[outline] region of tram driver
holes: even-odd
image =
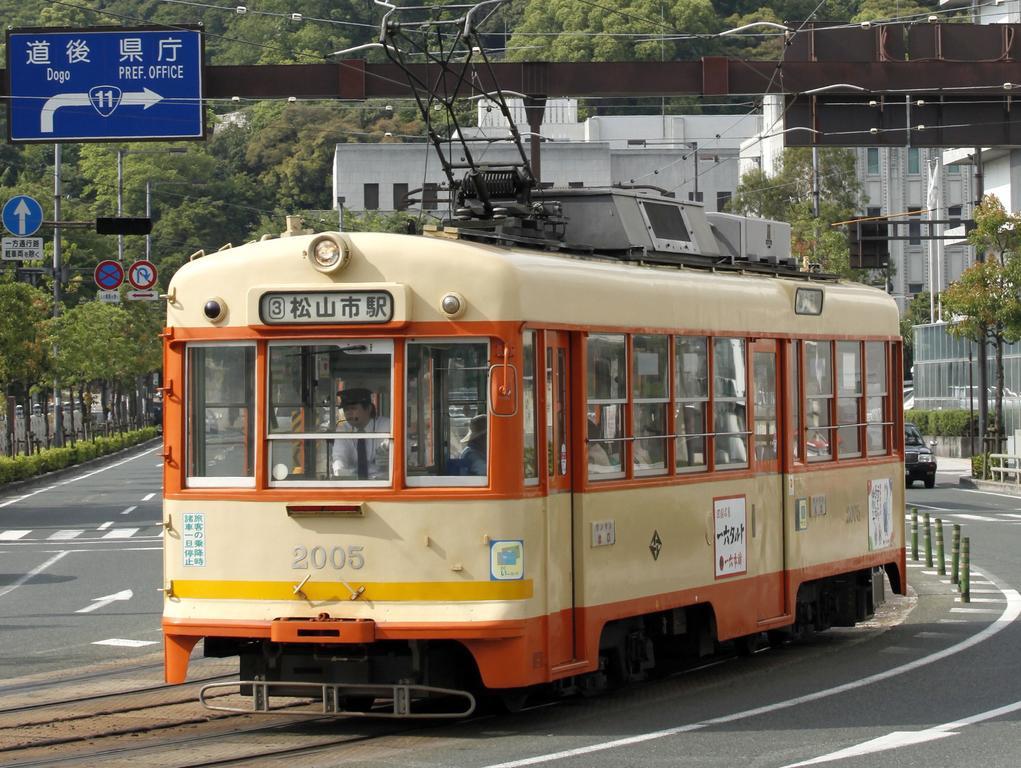
[[[361,480],[389,479],[389,439],[384,437],[368,437],[363,438],[338,438],[334,440],[332,462],[332,470],[335,477],[355,478]],[[389,433],[391,428],[390,421],[386,416],[378,415],[369,390],[364,388],[346,388],[338,393],[345,420],[338,430],[344,433]]]
[[[468,432],[461,441],[466,446],[460,454],[461,473],[465,475],[480,476],[485,476],[487,472],[487,418],[485,414],[479,414],[471,418]]]

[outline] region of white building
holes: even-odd
[[[887,217],[890,222],[904,222],[898,226],[889,226],[889,235],[908,238],[889,241],[888,288],[903,313],[913,297],[922,292],[939,293],[974,261],[973,249],[958,240],[926,240],[926,219],[972,219],[975,196],[975,179],[971,168],[959,157],[938,149],[911,147],[885,148],[854,148],[857,159],[857,173],[865,191],[865,200],[859,214],[864,217]],[[768,174],[774,174],[783,152],[782,96],[771,96],[764,99],[763,132],[744,142],[741,149],[741,173],[760,166]],[[932,225],[935,234],[942,233],[946,225]],[[963,226],[953,229],[963,235]],[[938,302],[933,306],[938,314]]]
[[[551,99],[547,105],[541,132],[541,181],[543,186],[570,187],[608,186],[613,184],[654,186],[688,200],[701,199],[709,211],[721,210],[739,183],[738,160],[741,142],[760,131],[759,115],[601,116],[578,121],[577,100]],[[423,190],[412,195],[412,210],[421,206],[441,217],[446,214],[446,177],[431,143],[337,144],[335,151],[333,196],[349,210],[389,212],[407,207],[404,202],[410,190]],[[502,138],[508,133],[506,120],[495,106],[479,103],[478,127],[466,130],[466,137],[492,136]],[[519,153],[510,143],[471,145],[476,163],[513,160]],[[527,138],[529,131],[521,99],[510,99],[508,106],[520,133]],[[464,158],[459,143],[451,143],[453,162],[458,163]]]

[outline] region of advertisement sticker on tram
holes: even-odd
[[[746,504],[745,496],[721,498],[714,499],[715,542],[716,562],[716,578],[744,574],[747,569]]]
[[[519,580],[523,578],[524,569],[523,554],[523,540],[504,540],[502,541],[492,541],[491,546],[491,580]]]

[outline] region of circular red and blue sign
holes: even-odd
[[[103,260],[97,265],[94,272],[94,280],[98,287],[104,290],[114,290],[120,286],[124,279],[124,270],[122,266],[118,261],[112,260]]]
[[[127,274],[127,278],[130,284],[137,290],[142,291],[151,289],[155,284],[157,280],[157,270],[154,264],[147,260],[138,260],[129,267]]]

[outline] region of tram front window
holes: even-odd
[[[407,372],[406,441],[408,485],[483,485],[488,475],[488,433],[487,429],[489,354],[487,342],[433,341],[410,341],[407,346]]]
[[[193,344],[188,347],[187,362],[188,438],[187,451],[188,485],[196,487],[231,486],[249,486],[254,484],[254,432],[253,428],[255,363],[255,346],[250,344],[215,345]]]
[[[385,485],[391,482],[392,429],[391,424],[393,342],[385,340],[302,343],[271,343],[269,347],[268,416],[270,478],[275,483],[358,484]]]

